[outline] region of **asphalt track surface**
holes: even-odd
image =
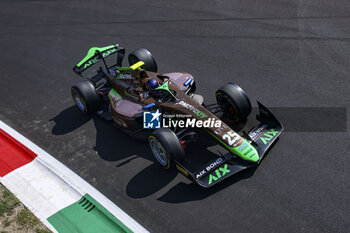
[[[157,232],[350,232],[350,191],[349,122],[350,64],[350,1],[303,0],[255,1],[250,0],[232,1],[58,1],[51,0],[29,1],[1,0],[0,5],[0,119],[8,124],[50,153],[94,186],[148,229]],[[108,45],[118,42],[130,51],[139,47],[148,47],[154,54],[161,72],[182,70],[191,73],[196,77],[199,92],[205,94],[207,102],[213,102],[215,90],[225,83],[233,81],[245,89],[252,100],[258,99],[269,107],[294,109],[300,107],[326,109],[335,107],[343,111],[339,129],[303,130],[303,126],[293,130],[293,125],[286,122],[286,131],[258,168],[254,170],[246,171],[208,190],[200,188],[175,171],[169,172],[163,171],[154,161],[147,145],[133,140],[99,118],[82,116],[74,106],[70,94],[70,87],[80,79],[72,72],[72,67],[84,56],[90,47]],[[318,119],[300,119],[306,127]],[[332,122],[324,121],[321,125],[326,127]],[[204,148],[196,150],[198,155]],[[290,119],[299,116],[291,114]]]

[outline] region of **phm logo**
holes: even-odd
[[[161,114],[158,109],[157,111],[145,111],[143,114],[143,128],[148,129],[156,129],[161,127],[161,122],[160,118]]]

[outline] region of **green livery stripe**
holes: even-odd
[[[80,66],[88,60],[95,55],[96,50],[100,51],[101,53],[107,50],[115,48],[115,46],[113,45],[109,45],[111,46],[101,47],[103,48],[95,47],[90,48],[86,56],[86,57],[77,64],[78,68]]]
[[[92,233],[101,232],[108,233],[120,233],[133,232],[128,228],[119,220],[115,217],[107,210],[100,204],[89,195],[87,194],[78,201],[68,206],[51,216],[47,219],[59,233],[65,233],[77,232]]]
[[[176,98],[170,90],[169,87],[169,81],[166,81],[164,84],[154,89],[157,90],[164,90],[168,92],[175,98]]]
[[[112,88],[109,93],[109,97],[111,98],[111,95],[118,96],[116,97],[122,98],[120,94],[114,89]]]
[[[117,70],[122,71],[130,71],[133,70],[129,67],[117,67]]]
[[[227,149],[232,153],[242,158],[242,159],[251,161],[256,162],[259,160],[259,157],[257,152],[255,148],[251,145],[243,138],[244,142],[242,142],[247,144],[247,146],[242,150],[244,151],[240,151],[238,150],[239,146],[235,148],[236,147],[231,147],[215,135],[209,131],[207,129],[206,131],[215,138]]]

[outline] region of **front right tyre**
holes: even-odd
[[[142,68],[148,71],[157,72],[157,65],[155,60],[153,56],[149,50],[145,48],[138,48],[130,53],[128,56],[129,65],[131,66],[139,61],[143,61],[144,62],[144,66],[143,64]]]
[[[246,120],[252,109],[250,101],[248,97],[244,91],[237,84],[229,83],[222,86],[216,93],[216,99],[218,104],[222,110],[224,114],[223,118],[227,120],[231,123],[238,123],[243,122]]]

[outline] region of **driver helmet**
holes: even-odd
[[[154,78],[152,78],[146,81],[146,85],[147,89],[151,90],[156,88],[159,87],[159,82]]]

